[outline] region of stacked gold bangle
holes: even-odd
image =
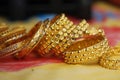
[[[14,40],[16,40],[20,38],[26,34],[25,30],[26,32],[26,29],[22,27],[16,27],[18,28],[13,28],[7,29],[1,32],[0,35],[0,49],[5,47],[9,44],[10,46],[10,43],[14,42]]]
[[[77,42],[73,43],[74,44],[69,47],[71,48],[68,48],[68,50],[64,52],[64,58],[66,63],[72,63],[74,64],[79,63],[86,64],[97,63],[99,59],[102,55],[103,54],[107,52],[109,48],[108,44],[107,39],[100,35],[96,35],[98,36],[94,36],[93,38],[80,40],[81,41],[75,41]]]
[[[4,57],[9,55],[16,54],[14,55],[18,58],[21,58],[30,53],[35,47],[39,42],[41,38],[42,36],[43,38],[45,28],[44,27],[42,22],[40,22],[36,24],[29,32],[29,33],[26,34],[25,31],[26,30],[20,27],[15,28],[8,30],[7,29],[7,34],[5,31],[4,33],[1,37],[0,39],[3,41],[5,42],[1,44],[0,45],[0,57]]]
[[[19,48],[22,47],[25,41],[21,42],[20,42],[22,37],[26,34],[25,30],[26,32],[25,28],[21,27],[16,27],[18,28],[7,28],[3,31],[0,33],[0,57],[4,57],[10,55],[14,53],[14,50]],[[17,42],[19,43],[16,43]]]
[[[64,14],[61,15],[57,16],[49,22],[51,23],[47,25],[49,25],[48,30],[46,30],[45,36],[42,38],[38,46],[40,46],[38,48],[38,52],[39,52],[41,56],[46,56],[51,55],[50,52],[53,51],[53,47],[54,47],[61,42],[58,41],[62,40],[61,41],[63,40],[66,35],[67,37],[67,33],[65,33],[66,29],[70,27],[68,26],[71,26],[73,23],[67,19],[67,16],[66,18]],[[63,33],[64,31],[64,35],[62,35]]]
[[[120,47],[116,47],[109,49],[109,51],[105,54],[104,54],[100,60],[100,65],[106,68],[113,69],[120,69]]]
[[[9,28],[7,26],[5,23],[1,23],[0,25],[0,37],[2,35],[1,32],[2,33]]]
[[[85,20],[84,20],[77,26],[73,24],[74,23],[66,18],[64,14],[57,16],[57,19],[56,17],[52,20],[51,21],[49,24],[46,24],[50,27],[48,27],[45,34],[41,40],[39,44],[39,47],[37,48],[38,54],[39,52],[41,56],[49,56],[54,54],[58,56],[62,55],[59,53],[63,53],[65,49],[67,49],[70,45],[75,39],[80,37],[84,35],[82,34],[84,34],[87,27],[89,26],[88,23],[87,24]],[[57,21],[55,22],[54,23],[53,25],[53,20],[54,21]]]
[[[103,55],[102,54],[106,53],[109,48],[107,40],[104,35],[104,33],[101,29],[93,27],[90,27],[88,23],[84,20],[83,20],[77,25],[75,25],[62,14],[62,15],[57,16],[57,18],[55,17],[52,21],[48,21],[48,26],[44,36],[43,37],[38,45],[37,49],[38,53],[42,56],[49,57],[47,56],[55,55],[61,57],[59,56],[64,56],[65,62],[68,63],[91,63],[91,59],[93,63],[96,62],[98,62],[99,58]],[[83,37],[88,36],[90,37],[89,39]],[[92,39],[90,36],[94,36]],[[55,21],[54,24],[51,22]],[[71,47],[75,49],[72,49],[71,51]]]
[[[15,54],[16,53],[22,50],[24,47],[23,45],[25,45],[29,42],[27,40],[23,40],[23,41],[18,42],[9,46],[7,46],[7,47],[0,50],[0,58],[5,57],[9,55]]]
[[[55,17],[51,20],[47,19],[46,20],[42,22],[43,21],[38,22],[28,33],[26,33],[26,29],[23,27],[10,28],[5,24],[1,24],[0,27],[0,58],[3,57],[14,54],[15,57],[19,58],[23,58],[27,55],[31,53],[30,52],[34,50],[35,51],[40,55],[43,57],[47,57],[54,56],[61,57],[63,58],[65,63],[74,64],[90,64],[97,63],[99,62],[101,66],[111,69],[120,69],[120,61],[119,59],[114,56],[116,56],[120,58],[120,47],[117,47],[109,48],[108,42],[106,38],[103,30],[97,27],[92,27],[84,20],[83,20],[78,24],[77,25],[75,24],[66,17],[65,14],[62,14]]]
[[[63,28],[66,30],[62,31],[59,31],[58,35],[59,33],[60,37],[63,37],[64,37],[63,41],[61,38],[58,40],[60,40],[59,44],[56,44],[58,45],[53,48],[54,52],[57,56],[58,56],[62,55],[59,53],[62,53],[71,45],[75,38],[78,38],[82,36],[82,30],[79,30],[80,26],[81,27],[83,26],[72,25],[67,29]],[[80,23],[84,25],[85,23],[86,25],[86,21],[84,20]],[[68,26],[67,24],[66,26]],[[79,27],[79,28],[78,29],[78,27]]]
[[[45,28],[44,27],[43,22],[38,22],[29,32],[27,35],[27,39],[24,39],[27,41],[23,47],[15,56],[18,58],[22,58],[30,53],[37,45],[38,44],[45,33],[43,32],[45,32]]]

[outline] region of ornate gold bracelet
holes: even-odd
[[[29,40],[28,40],[28,44],[25,46],[24,47],[20,52],[15,55],[17,58],[21,58],[29,54],[38,44],[45,33],[45,28],[43,24],[43,22],[38,22],[30,31],[28,34],[28,39],[31,39]]]
[[[63,41],[65,41],[68,37],[68,33],[66,31],[70,29],[68,28],[67,30],[66,26],[70,25],[68,26],[70,27],[74,24],[70,21],[68,24],[64,25],[65,26],[61,29],[63,30],[58,31],[58,33],[56,33],[55,37],[54,35],[50,42],[50,44],[45,50],[45,51],[53,54],[57,52],[54,51],[53,53],[53,51],[57,45],[58,45]],[[58,27],[59,27],[59,26],[58,25]]]
[[[49,25],[50,27],[49,28],[51,28],[51,29],[49,29],[46,32],[45,36],[42,39],[43,41],[40,42],[38,51],[40,53],[40,55],[44,56],[44,55],[47,55],[48,53],[51,54],[49,53],[49,50],[52,46],[51,46],[51,43],[53,40],[52,40],[56,34],[59,32],[59,30],[61,30],[64,25],[69,23],[68,19],[65,17],[65,15],[63,14],[59,16],[57,16],[57,18],[55,18],[50,22],[51,24]],[[54,22],[55,20],[56,22]],[[54,22],[54,23],[53,22]]]
[[[0,38],[0,43],[1,45],[4,41],[5,42],[16,39],[17,38],[22,37],[20,36],[26,33],[25,31],[27,30],[23,27],[16,27],[18,28],[13,28],[9,30],[9,28],[7,31],[3,32]]]
[[[63,14],[62,14],[55,17],[51,20],[47,19],[45,21],[41,22],[41,21],[36,24],[28,33],[26,33],[26,29],[23,27],[24,28],[19,27],[13,28],[7,28],[9,27],[5,24],[1,24],[0,27],[0,58],[10,55],[13,55],[17,57],[18,58],[23,58],[27,55],[31,53],[30,52],[34,50],[35,51],[40,55],[43,57],[49,57],[51,56],[62,57],[66,63],[73,64],[90,64],[97,63],[99,62],[101,66],[111,69],[120,69],[120,47],[117,47],[109,48],[108,42],[106,38],[103,30],[98,27],[95,27],[90,25],[84,20],[83,20],[78,24],[77,25],[75,24],[71,21]]]
[[[0,37],[2,34],[1,33],[8,29],[8,27],[5,23],[1,23],[0,26]]]
[[[104,36],[98,35],[94,36],[89,39],[88,37],[88,39],[84,39],[84,38],[79,41],[76,42],[71,45],[70,48],[63,53],[64,57],[66,63],[72,63],[74,64],[79,63],[86,64],[97,63],[99,59],[102,55],[103,54],[107,52],[109,48],[107,40]]]
[[[100,65],[106,68],[113,69],[120,69],[120,47],[116,47],[109,49],[109,51],[105,54],[104,54],[100,60]]]
[[[15,54],[16,53],[22,50],[27,43],[28,45],[28,39],[24,40],[19,42],[6,47],[6,48],[1,49],[0,52],[0,58],[5,57],[9,55]]]
[[[80,30],[77,28],[75,27],[79,27],[75,25],[71,25],[70,28],[67,28],[69,29],[64,32],[65,31],[60,31],[58,34],[61,36],[59,36],[57,41],[59,41],[59,43],[53,47],[51,52],[54,52],[55,55],[60,56],[61,54],[60,53],[64,52],[71,44],[75,36],[75,38],[78,37],[76,38],[83,36],[82,35],[82,30],[81,33],[78,33]],[[81,23],[82,25],[86,24],[86,22],[84,19]],[[62,40],[61,37],[64,37]],[[79,36],[74,35],[76,34]],[[78,26],[81,27],[83,26]],[[55,41],[57,38],[56,36],[56,38]],[[67,24],[66,26],[68,26]],[[80,34],[80,36],[78,35]],[[62,33],[63,34],[61,34],[61,33]]]

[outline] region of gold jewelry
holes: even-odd
[[[18,28],[13,28],[6,31],[2,33],[1,37],[0,38],[0,44],[1,44],[6,41],[6,42],[9,41],[16,39],[14,38],[18,38],[22,35],[25,34],[26,29],[22,27],[16,27]],[[19,35],[20,35],[20,36],[19,37]]]
[[[69,36],[72,32],[73,30],[73,34],[75,31],[77,33],[78,32],[76,28],[75,30],[76,26],[72,24],[74,23],[72,22],[67,20],[67,22],[70,22],[65,25],[62,26],[64,27],[60,30],[59,30],[57,34],[52,37],[51,41],[48,41],[52,43],[48,43],[46,44],[51,44],[44,50],[40,50],[44,53],[42,54],[48,53],[52,53],[58,56],[60,56],[60,52],[61,53],[69,46],[71,42],[71,38],[73,38],[73,35],[72,37],[70,36]],[[84,20],[81,22],[81,26],[83,23],[83,25],[87,22]]]
[[[67,36],[68,37],[64,36],[64,34],[59,37],[64,37],[64,39],[59,42],[60,43],[56,45],[58,46],[52,49],[55,51],[53,51],[57,56],[61,56],[60,55],[62,56],[60,53],[63,53],[71,44],[76,38],[79,38],[83,36],[83,31],[85,31],[80,29],[85,25],[84,29],[85,29],[89,26],[87,26],[86,25],[88,25],[85,20],[83,20],[76,26],[77,25],[72,25],[69,27],[71,28],[66,31]],[[62,33],[64,33],[63,31]],[[58,39],[59,39],[59,38],[58,37]]]
[[[15,43],[19,42],[25,39],[26,38],[26,34],[24,33],[22,34],[20,34],[13,37],[5,41],[3,42],[5,43],[0,44],[0,50]]]
[[[45,36],[43,37],[48,36],[54,33],[53,32],[55,31],[56,26],[55,26],[56,23],[55,23],[55,21],[59,21],[59,19],[60,19],[65,16],[64,15],[61,15],[61,16],[56,16],[55,18],[51,20],[51,22],[49,21],[47,22],[47,26],[50,26],[46,30]],[[47,38],[44,38],[44,39],[47,39]],[[53,24],[53,25],[52,25]],[[53,30],[54,30],[54,31]],[[53,32],[52,31],[53,31]]]
[[[43,22],[44,23],[43,26],[46,27],[45,30],[45,34],[44,35],[39,42],[35,49],[35,51],[37,51],[41,56],[41,53],[43,50],[44,49],[48,46],[46,45],[50,45],[44,42],[48,41],[47,40],[46,37],[47,39],[46,34],[50,29],[51,31],[50,26],[50,21],[48,19]],[[50,35],[48,34],[47,34],[48,36]]]
[[[113,69],[120,69],[120,47],[116,47],[109,49],[109,51],[105,54],[104,54],[100,60],[100,65],[106,68]]]
[[[77,25],[73,24],[73,22],[68,19],[64,14],[62,14],[55,17],[51,20],[47,19],[43,22],[38,22],[27,34],[25,28],[18,27],[14,28],[8,28],[6,24],[1,24],[0,27],[0,58],[10,55],[14,54],[17,58],[22,58],[29,54],[30,54],[30,52],[34,50],[38,52],[38,54],[39,54],[44,57],[48,57],[52,56],[63,57],[65,62],[71,64],[90,64],[99,62],[101,66],[111,69],[120,69],[120,47],[117,47],[109,48],[107,39],[106,38],[103,30],[98,27],[92,27],[84,20],[83,20]]]
[[[29,42],[27,38],[26,40],[21,41],[17,43],[11,45],[1,50],[0,51],[0,58],[8,56],[16,53],[22,50],[27,43]]]
[[[50,27],[49,28],[51,28],[51,29],[48,29],[48,31],[47,30],[45,36],[43,37],[43,39],[42,39],[43,41],[41,41],[39,46],[39,52],[43,56],[43,54],[45,54],[46,53],[47,54],[49,51],[52,48],[51,43],[53,40],[55,35],[59,32],[59,30],[64,29],[62,28],[64,25],[69,23],[68,19],[67,19],[67,17],[66,18],[64,14],[61,15],[61,16],[57,16],[57,19],[55,18],[51,22]],[[55,22],[53,23],[53,21]],[[45,37],[46,36],[46,37]],[[43,44],[43,45],[42,44]],[[47,52],[47,53],[46,52]]]
[[[59,54],[63,52],[66,48],[68,48],[70,44],[71,44],[74,39],[81,37],[85,34],[89,34],[88,33],[90,34],[90,31],[87,31],[87,33],[85,32],[88,28],[89,24],[85,22],[87,21],[83,20],[82,20],[76,28],[76,26],[72,26],[70,29],[70,23],[69,23],[65,25],[67,26],[61,25],[65,27],[61,27],[60,25],[56,25],[57,27],[56,29],[54,28],[53,27],[54,31],[50,31],[52,32],[48,34],[49,38],[44,36],[45,37],[41,39],[44,40],[40,42],[39,48],[38,52],[43,56],[43,55],[52,53],[58,55],[56,56],[60,56]],[[67,19],[64,19],[64,23],[66,20]],[[60,27],[62,28],[60,30],[59,26]],[[67,21],[69,22],[68,19]],[[51,37],[51,41],[50,39]],[[49,33],[49,30],[48,31]],[[71,36],[68,36],[69,35]]]
[[[65,50],[67,51],[63,53],[64,57],[66,63],[71,63],[75,64],[78,63],[87,64],[94,63],[98,62],[99,58],[103,55],[102,54],[106,53],[109,48],[107,40],[104,36],[98,35],[97,36],[93,36],[93,37],[89,39],[90,38],[86,39],[81,39],[81,40],[74,43],[70,46],[71,47],[67,49],[69,50]]]
[[[55,50],[55,46],[59,45],[60,43],[62,43],[62,41],[66,41],[67,38],[67,39],[69,34],[66,32],[67,31],[66,26],[68,26],[69,23],[69,27],[71,27],[73,24],[72,22],[69,22],[68,24],[64,25],[64,27],[62,28],[62,30],[59,31],[55,36],[53,36],[53,38],[51,39],[51,42],[50,45],[46,49],[54,54],[57,54],[57,50]],[[69,28],[68,29],[69,30]],[[54,51],[53,51],[54,50]],[[54,52],[54,53],[53,52]],[[59,54],[59,53],[58,53]]]
[[[3,24],[0,24],[0,37],[2,34],[1,33],[9,28],[7,26],[5,23],[1,23]]]
[[[29,38],[28,36],[28,40],[30,37],[29,43],[25,46],[24,47],[19,53],[15,55],[17,58],[21,58],[29,54],[38,44],[45,33],[45,29],[43,25],[43,22],[38,22],[31,30],[28,34]],[[34,34],[31,35],[31,33],[34,33]],[[33,31],[34,29],[34,32]]]

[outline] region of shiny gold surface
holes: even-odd
[[[78,41],[74,43],[72,43],[74,44],[69,47],[71,48],[67,48],[69,49],[65,52],[64,53],[65,62],[68,63],[79,64],[77,63],[81,64],[79,63],[83,64],[87,64],[96,63],[100,60],[99,59],[102,55],[103,54],[107,52],[109,48],[108,43],[106,39],[107,38],[105,38],[102,36],[94,36],[94,37],[89,39],[85,39]]]
[[[116,46],[118,47],[109,48],[108,42],[105,35],[103,30],[98,27],[92,26],[88,24],[86,20],[83,20],[77,24],[75,24],[66,17],[65,14],[55,16],[52,20],[47,19],[44,21],[40,21],[35,25],[28,31],[26,28],[21,25],[17,26],[19,27],[14,27],[10,28],[7,24],[3,23],[0,24],[0,58],[3,57],[5,57],[9,55],[15,55],[15,57],[20,58],[22,58],[28,55],[33,50],[37,52],[37,54],[38,54],[43,57],[50,57],[52,56],[59,57],[63,58],[65,63],[74,64],[89,64],[98,63],[98,62],[104,67],[111,69],[120,69],[120,54],[119,56],[120,51],[120,47]]]
[[[100,61],[100,65],[101,65],[106,68],[113,69],[119,69],[120,71],[120,45],[118,48],[117,46],[115,47],[110,49],[107,53],[103,55]]]

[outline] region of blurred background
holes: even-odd
[[[99,12],[98,13],[96,12],[95,14],[95,8],[92,7],[96,4],[96,3],[101,2],[101,1],[117,7],[120,7],[120,1],[118,0],[0,0],[0,16],[3,17],[4,17],[10,20],[24,20],[29,18],[33,16],[38,16],[38,17],[45,14],[50,15],[48,14],[53,14],[66,13],[67,15],[74,16],[74,17],[82,19],[82,18],[90,20],[89,19],[95,18],[96,14],[99,19],[100,19],[100,15],[101,16]],[[107,13],[111,16],[113,14],[109,13]]]
[[[38,21],[48,19],[46,18],[52,19],[55,15],[63,13],[65,13],[67,17],[73,21],[75,23],[81,22],[79,21],[82,19],[86,19],[90,24],[94,26],[96,25],[101,27],[104,28],[107,37],[110,41],[108,42],[112,45],[114,45],[119,42],[120,42],[120,5],[120,0],[0,0],[0,23],[7,23],[11,27],[15,27],[22,26],[26,27],[27,31],[29,31]]]

